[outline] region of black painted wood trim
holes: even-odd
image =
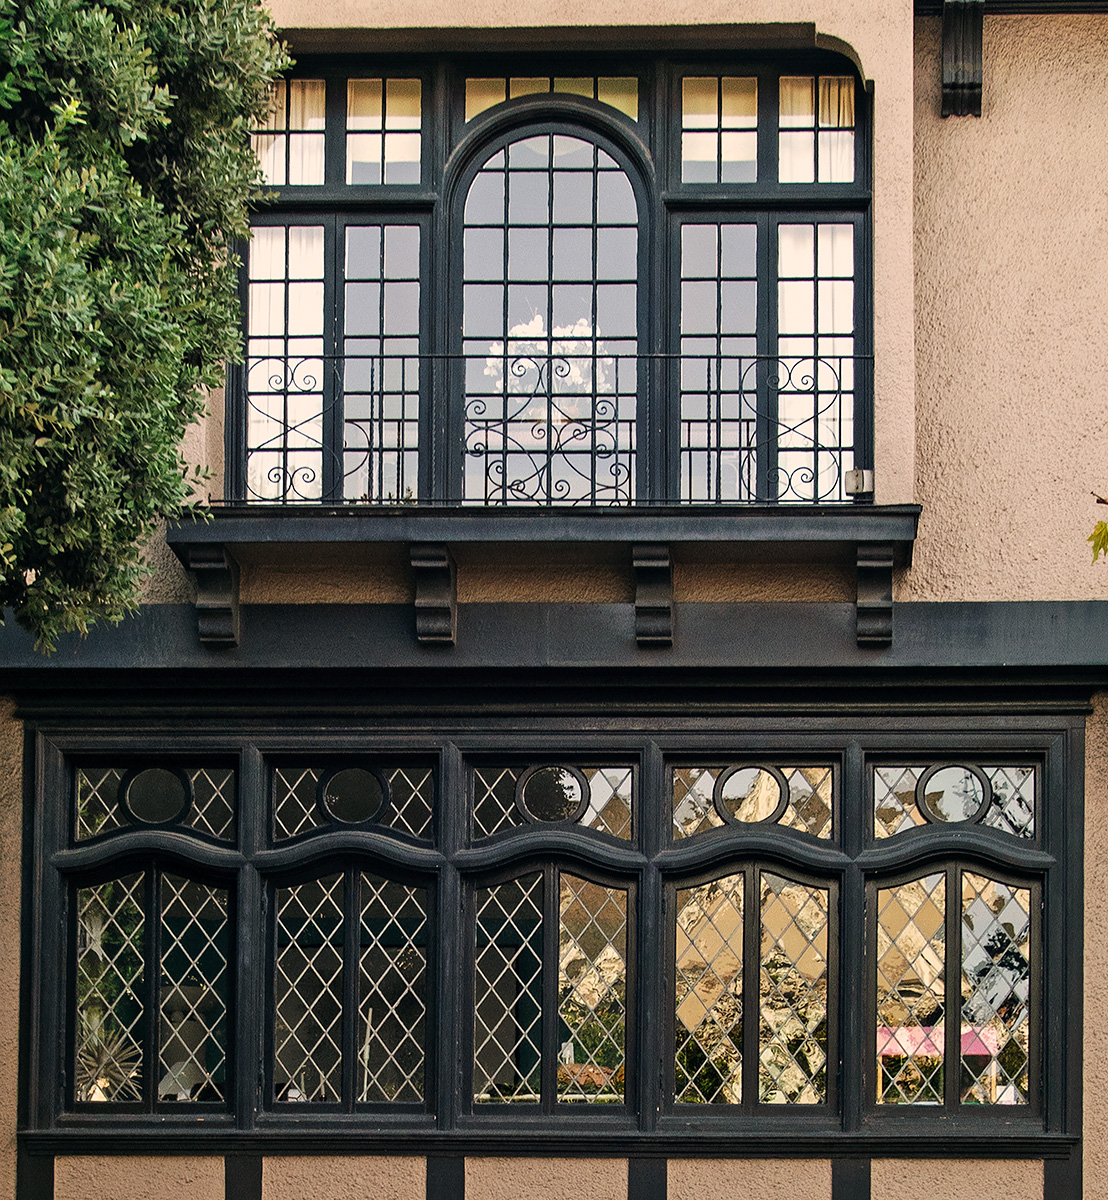
[[[48,1153],[31,1153],[21,1145],[17,1153],[16,1200],[54,1200],[54,1156]]]
[[[448,547],[438,543],[415,543],[410,546],[410,560],[415,582],[415,627],[418,641],[423,644],[454,645],[457,634],[457,590],[455,561]]]
[[[258,1154],[237,1154],[225,1156],[225,1200],[262,1200],[262,1156]]]
[[[427,1158],[426,1167],[426,1200],[464,1200],[465,1192],[465,1158],[460,1156],[432,1156]]]
[[[1044,1162],[1044,1196],[1052,1200],[1082,1200],[1083,1186],[1082,1156],[1080,1148],[1076,1147],[1067,1158],[1049,1159]]]
[[[982,46],[985,0],[945,0],[943,8],[942,69],[942,116],[981,116],[983,72],[983,55]]]
[[[871,1160],[867,1158],[841,1158],[832,1161],[832,1183],[831,1200],[871,1200]]]
[[[635,635],[639,646],[672,646],[674,634],[674,594],[672,557],[668,546],[659,544],[636,544],[632,550],[632,563],[635,581]]]
[[[891,646],[893,638],[893,611],[892,580],[895,561],[895,551],[891,542],[860,543],[857,548],[856,567],[856,638],[859,646],[879,648]]]
[[[985,0],[985,15],[1046,15],[1091,14],[1108,12],[1108,0]],[[916,0],[915,9],[916,16],[930,16],[941,15],[943,8],[943,0]]]
[[[667,1159],[660,1158],[631,1158],[628,1162],[628,1200],[667,1200],[668,1181],[667,1176]]]
[[[171,546],[196,583],[197,593],[195,605],[199,637],[202,644],[214,648],[237,646],[239,639],[239,568],[237,562],[224,545],[217,543],[195,544]]]

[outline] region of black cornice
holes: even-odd
[[[1051,15],[1108,13],[1108,0],[985,0],[985,15]],[[941,16],[943,11],[943,0],[915,0],[915,12],[917,16]]]

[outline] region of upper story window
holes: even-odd
[[[871,467],[868,136],[866,95],[845,59],[795,55],[777,62],[632,60],[521,60],[502,65],[488,58],[326,65],[277,86],[269,119],[253,140],[276,198],[258,214],[243,277],[248,314],[246,360],[232,387],[228,495],[232,500],[506,505],[833,502],[847,500],[846,472]]]

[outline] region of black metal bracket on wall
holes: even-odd
[[[667,647],[673,645],[674,625],[674,597],[672,559],[669,546],[664,544],[635,544],[632,549],[632,560],[635,588],[635,638],[639,646],[652,646]]]
[[[457,635],[457,590],[455,561],[447,545],[436,543],[412,543],[409,552],[415,583],[415,618],[417,639],[421,644],[444,645],[455,645]]]
[[[983,81],[983,28],[985,0],[944,0],[942,36],[942,116],[981,116]]]
[[[856,565],[856,634],[858,646],[867,647],[890,647],[893,639],[893,613],[892,582],[894,563],[894,546],[890,543],[858,543]]]
[[[195,605],[200,643],[213,648],[238,646],[240,633],[239,592],[239,568],[237,562],[221,543],[189,544],[174,547],[183,565],[191,574],[196,582],[197,594]]]

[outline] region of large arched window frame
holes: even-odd
[[[797,52],[772,60],[747,55],[570,59],[306,60],[281,94],[278,115],[255,138],[278,189],[274,203],[259,210],[242,284],[248,319],[247,364],[232,381],[228,430],[228,498],[237,501],[529,505],[828,503],[851,500],[858,488],[850,473],[872,469],[869,96],[850,62],[835,55]],[[580,354],[554,355],[531,371],[547,410],[526,441],[546,455],[540,466],[505,466],[505,433],[484,440],[465,416],[473,375],[491,388],[487,344],[465,338],[464,207],[471,182],[498,148],[545,136],[595,143],[631,180],[637,202],[636,337],[617,337],[618,353],[599,354],[592,329]],[[610,450],[596,431],[598,398],[611,394],[620,427]],[[574,454],[562,476],[552,466],[558,434]],[[577,388],[575,412],[553,411],[548,402]],[[500,453],[495,487],[486,469]]]

